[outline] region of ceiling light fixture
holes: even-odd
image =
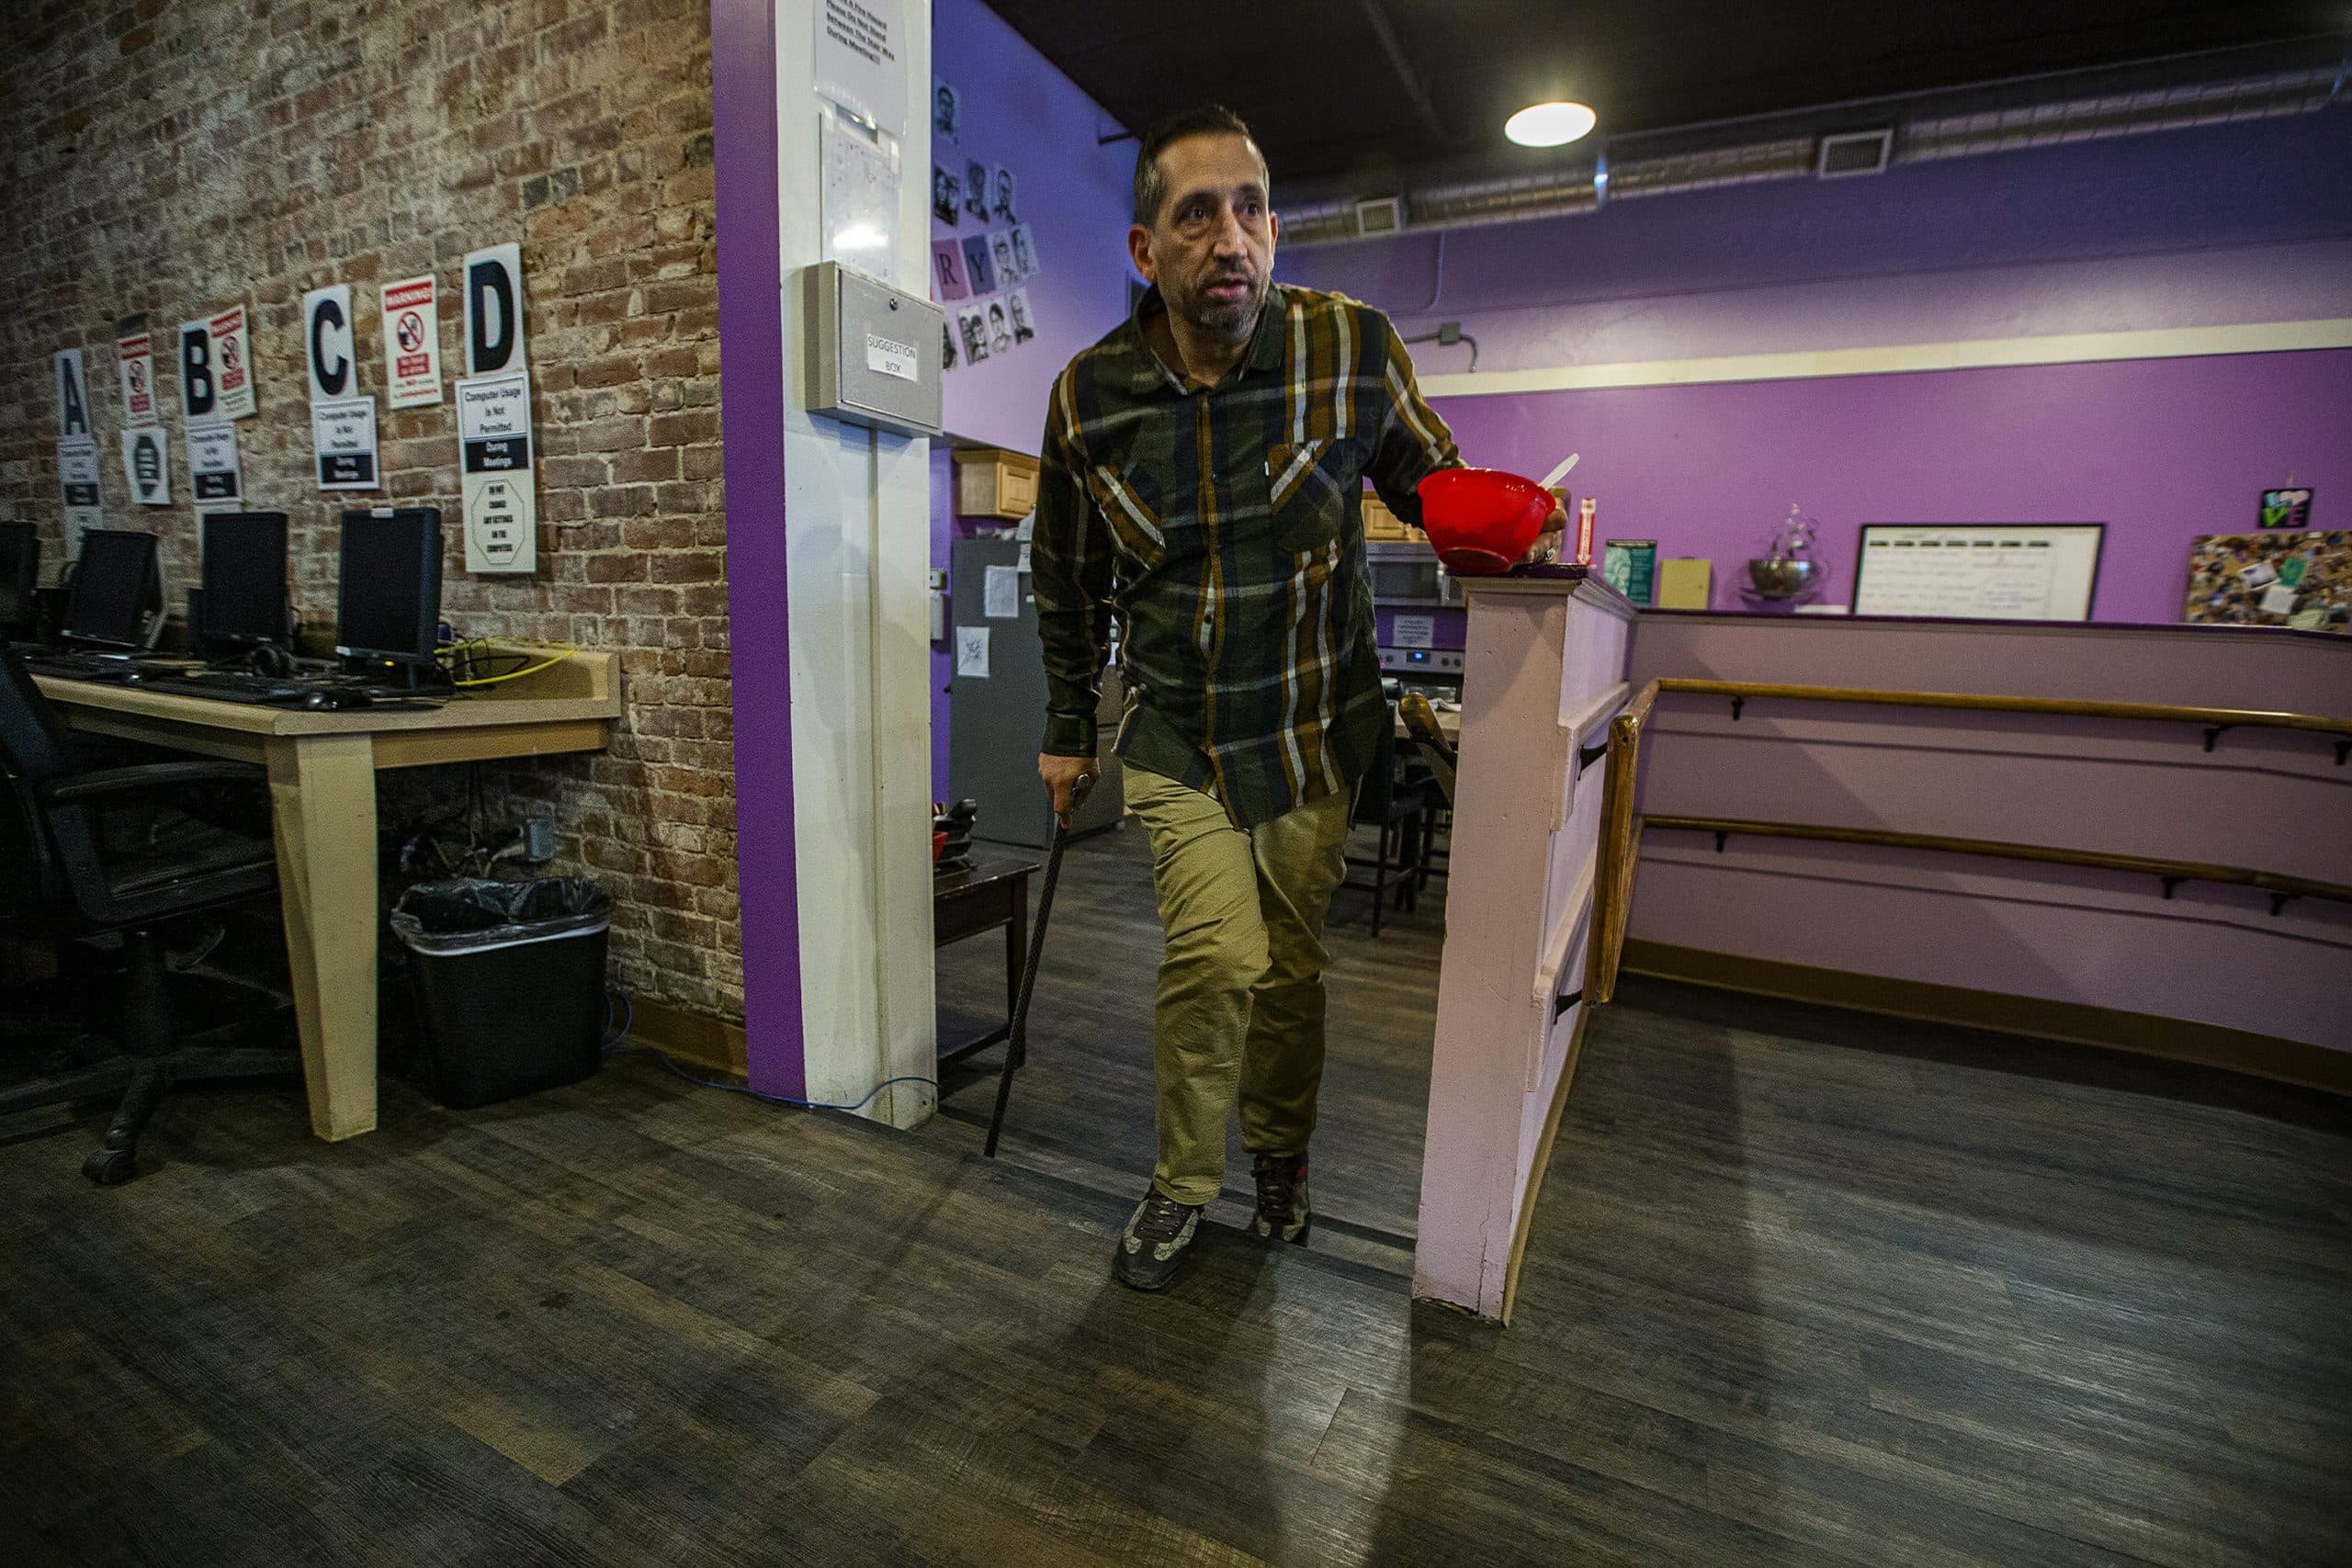
[[[1581,103],[1553,101],[1533,105],[1512,115],[1505,123],[1505,135],[1512,142],[1532,147],[1551,147],[1574,142],[1590,132],[1598,122],[1595,110]]]

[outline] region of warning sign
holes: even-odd
[[[236,510],[242,505],[242,479],[236,425],[225,420],[188,425],[187,438],[192,499],[198,510]]]
[[[364,398],[314,401],[311,408],[318,484],[322,490],[379,490],[376,403],[372,396]]]
[[[171,502],[165,433],[160,426],[145,426],[120,431],[123,465],[135,502],[145,506],[167,506]]]
[[[127,424],[137,425],[155,423],[158,417],[154,395],[154,371],[150,333],[143,329],[125,333],[118,341],[119,371]]]
[[[232,420],[247,418],[256,412],[256,392],[253,378],[246,311],[243,302],[209,316],[207,324],[211,357],[216,414]]]
[[[458,381],[457,395],[461,451],[467,570],[475,572],[530,572],[536,569],[536,479],[533,464],[528,374],[517,373]]]
[[[443,396],[439,362],[437,312],[435,279],[429,276],[386,285],[381,295],[383,340],[387,361],[388,405],[396,408],[438,404]]]

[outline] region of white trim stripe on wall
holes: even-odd
[[[2352,348],[2352,318],[2235,325],[2140,330],[1836,349],[1421,376],[1419,384],[1425,396],[1471,396],[1563,390],[1776,380],[1989,367]]]

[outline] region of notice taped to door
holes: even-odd
[[[372,491],[379,488],[376,404],[372,396],[354,399],[313,401],[311,410],[318,486],[323,491]]]
[[[499,376],[462,379],[457,382],[467,570],[478,573],[527,573],[536,570],[536,490],[528,374],[519,371]]]

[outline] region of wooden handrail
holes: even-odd
[[[1661,682],[1653,680],[1635,692],[1611,722],[1600,828],[1600,859],[1596,878],[1584,994],[1589,1005],[1602,1005],[1612,999],[1628,926],[1635,864],[1642,826],[1634,810],[1641,736],[1657,699]]]
[[[1727,837],[1736,835],[1860,844],[2059,864],[2148,875],[2160,880],[2167,898],[2179,884],[2192,881],[2254,887],[2270,894],[2274,916],[2290,897],[2310,897],[2352,904],[2352,886],[2244,867],[2007,841],[1885,830],[1710,817],[1651,816],[1644,820],[1645,829],[1714,833],[1719,852]]]
[[[2221,732],[2233,728],[2274,728],[2336,737],[2336,761],[2340,766],[2352,752],[2352,718],[2290,712],[2193,705],[1841,687],[1668,677],[1656,682],[1664,692],[1728,697],[1736,721],[1746,702],[1751,698],[1957,709],[2188,724],[2207,729],[2206,749],[2211,750]]]

